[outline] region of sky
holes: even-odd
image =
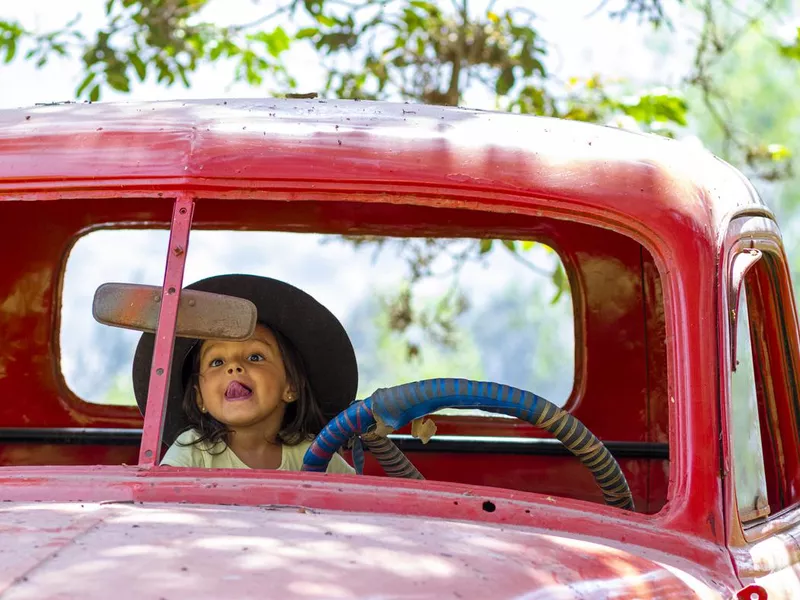
[[[404,264],[396,257],[384,253],[376,263],[367,252],[358,253],[338,241],[321,248],[319,238],[289,234],[273,234],[267,237],[208,238],[204,243],[202,232],[190,245],[185,283],[216,273],[242,269],[243,257],[252,256],[252,245],[257,238],[262,261],[256,265],[244,261],[249,271],[282,278],[311,292],[343,320],[366,296],[397,287],[404,275]],[[122,355],[130,356],[137,336],[123,330],[104,331],[91,317],[91,298],[97,286],[108,280],[161,285],[165,233],[131,232],[122,240],[105,232],[91,235],[77,243],[67,264],[61,336],[62,364],[68,384],[84,398],[101,398],[105,391],[97,389],[98,373],[108,363],[90,340],[103,339],[123,347]],[[686,69],[686,53],[672,53],[670,62],[664,65],[659,52],[667,42],[681,48],[681,39],[653,38],[633,20],[623,23],[611,21],[602,14],[591,16],[601,0],[572,0],[568,2],[530,1],[525,3],[537,16],[536,24],[555,49],[546,60],[548,69],[560,77],[602,75],[629,78],[641,83],[676,84]],[[79,62],[56,59],[38,71],[31,63],[18,60],[10,65],[0,65],[0,109],[74,99],[74,90],[82,78]],[[232,69],[224,66],[203,66],[192,77],[192,87],[162,88],[152,81],[134,82],[130,95],[104,91],[103,101],[154,100],[219,97],[265,97],[268,91],[232,83]],[[88,37],[104,22],[104,0],[65,1],[61,0],[29,0],[5,4],[2,18],[19,20],[26,28],[41,31],[53,29],[73,18],[80,8],[80,27]],[[473,304],[488,300],[486,290],[501,289],[516,278],[532,276],[506,255],[495,252],[487,265],[474,265],[465,280],[477,282],[471,291]],[[211,0],[203,17],[220,25],[251,22],[270,10],[271,2],[247,0]],[[311,51],[302,47],[292,51],[287,61],[299,83],[300,92],[321,89],[324,76]],[[492,99],[482,94],[468,93],[464,105],[477,108],[492,108]],[[431,296],[443,291],[443,282],[422,289]],[[485,10],[485,2],[471,0],[471,11]],[[494,12],[519,3],[497,1]],[[236,247],[240,254],[219,251],[225,247]],[[622,4],[622,0],[605,4],[608,10]],[[540,254],[534,258],[545,264],[550,259]],[[100,372],[104,382],[113,379]],[[542,279],[541,285],[547,288],[551,283]]]

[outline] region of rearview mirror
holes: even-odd
[[[247,299],[200,291],[185,289],[181,291],[180,304],[177,317],[176,336],[188,338],[229,340],[238,341],[248,339],[254,332],[257,320],[257,310],[254,304]],[[92,308],[93,317],[102,324],[152,333],[156,331],[161,302],[162,288],[154,286],[120,283],[105,283],[96,290]]]

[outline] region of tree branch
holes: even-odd
[[[607,6],[609,0],[602,0],[598,6],[590,11],[584,18],[593,18]]]
[[[527,267],[533,272],[537,274],[548,278],[552,277],[552,273],[545,270],[524,258],[517,252],[508,248],[504,245],[504,247],[513,257],[516,260]]]
[[[292,9],[295,3],[290,3],[276,9],[272,12],[257,19],[251,22],[243,24],[230,26],[228,29],[232,32],[237,33],[260,25],[287,11]]]

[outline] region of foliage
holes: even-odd
[[[735,61],[746,58],[743,47],[758,45],[762,75],[769,77],[769,73],[763,70],[764,62],[777,56],[791,58],[791,53],[776,39],[765,32],[767,18],[779,19],[786,10],[779,0],[763,0],[743,3],[738,7],[720,13],[720,6],[727,6],[717,0],[703,0],[699,6],[703,17],[702,26],[695,50],[693,71],[686,80],[699,97],[697,103],[711,119],[721,134],[722,142],[718,150],[725,158],[747,171],[751,177],[767,180],[785,179],[792,176],[792,153],[788,146],[764,135],[760,128],[750,128],[743,125],[743,114],[749,107],[742,107],[737,111],[732,108],[728,73],[740,70]]]
[[[378,298],[369,298],[350,315],[347,325],[359,359],[359,397],[365,397],[378,388],[415,380],[438,377],[445,373],[450,376],[481,380],[501,381],[525,389],[532,389],[560,405],[570,396],[574,382],[574,317],[572,303],[564,302],[548,306],[552,289],[535,280],[515,283],[487,294],[482,303],[472,296],[476,304],[469,313],[454,319],[452,334],[456,339],[457,350],[411,336],[421,341],[421,352],[410,359],[407,354],[407,338],[392,326],[389,314],[381,307]],[[434,296],[419,303],[424,313],[442,300],[441,296]],[[386,297],[396,297],[396,291],[385,290]]]
[[[106,88],[129,93],[133,80],[144,81],[150,75],[159,84],[169,87],[178,82],[189,88],[191,75],[200,65],[228,60],[235,64],[235,79],[260,86],[269,73],[282,85],[290,87],[295,83],[280,61],[280,55],[290,47],[290,36],[279,26],[269,31],[249,32],[247,27],[220,27],[200,19],[199,13],[209,0],[107,0],[105,6],[106,26],[98,31],[94,39],[87,39],[79,30],[80,14],[60,29],[42,34],[27,30],[18,22],[0,20],[0,52],[5,51],[5,63],[17,57],[17,48],[22,44],[28,47],[23,59],[35,60],[38,67],[45,65],[54,55],[82,60],[84,75],[75,92],[76,97],[97,102]]]
[[[764,34],[762,27],[754,26],[742,33],[736,45],[714,65],[712,73],[721,111],[727,118],[722,124],[711,113],[698,111],[693,120],[697,133],[711,149],[742,169],[752,178],[758,190],[776,214],[784,235],[784,241],[793,272],[796,294],[800,297],[800,222],[797,218],[800,207],[800,182],[792,169],[797,147],[796,133],[800,128],[800,108],[795,97],[795,91],[800,85],[800,63],[785,58],[779,50],[789,46],[788,41],[779,42]],[[702,90],[695,90],[688,96],[691,102],[702,105]]]
[[[780,44],[780,52],[784,57],[800,61],[800,27],[798,27],[796,33],[796,37],[791,43],[785,44]]]

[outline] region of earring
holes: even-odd
[[[202,413],[206,413],[207,411],[206,407],[205,406],[201,406],[203,407],[200,407],[200,409]]]
[[[287,393],[286,400],[288,402],[293,402],[295,399],[294,394],[290,393],[288,395]]]

